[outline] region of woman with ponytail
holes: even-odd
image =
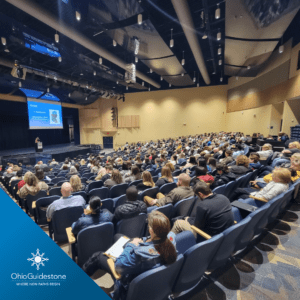
[[[144,272],[162,265],[168,265],[174,263],[177,258],[175,235],[171,230],[170,221],[164,214],[158,211],[152,211],[148,216],[148,222],[150,237],[136,238],[132,239],[124,245],[124,249],[121,255],[115,260],[115,271],[122,277],[116,281],[113,295],[113,299],[126,299],[126,294],[130,283],[135,277]],[[83,269],[90,277],[97,269],[101,269],[111,273],[111,270],[107,263],[107,257],[101,252],[97,252],[84,264]]]

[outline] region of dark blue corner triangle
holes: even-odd
[[[85,273],[58,245],[47,236],[39,226],[34,223],[4,191],[0,188],[0,198],[2,211],[2,215],[0,219],[1,231],[0,239],[1,243],[0,250],[0,272],[1,276],[0,285],[0,300],[17,300],[15,299],[29,300],[64,299],[81,300],[89,298],[97,299],[110,299],[102,289],[90,278]],[[44,266],[39,263],[43,262]]]

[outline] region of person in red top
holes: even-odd
[[[202,181],[206,183],[210,186],[214,181],[214,177],[208,174],[207,173],[206,169],[203,167],[196,167],[195,170],[195,179],[194,177],[191,181],[191,186],[194,186],[198,181]]]

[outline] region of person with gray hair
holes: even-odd
[[[47,220],[50,222],[52,218],[54,212],[68,207],[76,207],[80,206],[84,208],[86,204],[86,203],[83,197],[79,195],[71,195],[73,190],[71,184],[68,182],[63,183],[63,184],[61,188],[61,192],[62,196],[61,198],[51,203],[48,207],[46,213]]]
[[[175,204],[179,201],[186,198],[190,197],[194,195],[192,188],[190,186],[190,179],[191,179],[189,175],[185,173],[179,174],[177,186],[179,186],[178,187],[169,192],[166,196],[161,193],[159,193],[155,196],[158,198],[154,199],[146,195],[144,198],[144,202],[150,206],[163,206],[169,203]]]

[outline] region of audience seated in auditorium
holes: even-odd
[[[119,184],[124,183],[123,177],[121,175],[119,171],[119,170],[114,169],[111,174],[111,178],[107,179],[104,183],[104,186],[110,188],[115,185]]]
[[[48,168],[48,165],[43,163],[43,161],[38,161],[36,165],[35,164],[35,168],[42,169],[43,171],[44,168]]]
[[[71,166],[70,169],[69,173],[66,174],[66,176],[73,175],[77,175],[78,173],[78,172],[75,166]]]
[[[158,211],[153,211],[148,216],[148,222],[150,238],[136,238],[132,239],[125,245],[122,253],[114,263],[116,272],[121,275],[121,279],[116,281],[115,283],[113,299],[125,299],[128,288],[130,283],[135,277],[144,272],[162,265],[169,265],[175,262],[177,257],[175,237],[174,233],[170,231],[170,221],[166,216]],[[101,252],[95,252],[83,266],[83,269],[90,277],[96,270],[101,269],[111,273],[111,270],[107,262],[107,257]]]
[[[257,152],[259,155],[261,160],[266,159],[271,155],[273,154],[272,145],[267,143],[262,146],[262,150],[261,151],[257,151]]]
[[[283,150],[278,156],[277,158],[274,158],[274,155],[273,158],[272,167],[280,166],[282,163],[289,162],[291,156],[295,153],[300,153],[300,143],[296,141],[294,142],[289,143],[288,148],[288,149]]]
[[[44,182],[45,178],[44,171],[42,169],[38,169],[37,171],[36,169],[36,174],[35,174],[37,178],[39,181],[38,185],[39,185],[41,190],[47,191],[49,189],[48,185]]]
[[[156,181],[155,185],[160,188],[162,186],[167,183],[171,183],[173,182],[173,178],[172,175],[171,170],[168,166],[164,166],[161,171],[161,177]]]
[[[232,211],[229,199],[225,196],[220,194],[216,194],[212,193],[212,192],[207,184],[203,182],[198,182],[194,187],[194,191],[195,195],[199,198],[195,204],[193,211],[196,212],[189,217],[186,217],[182,220],[176,220],[172,229],[172,231],[176,234],[187,230],[191,231],[196,238],[196,232],[191,228],[191,224],[192,225],[200,229],[211,236],[213,236],[222,232],[229,227],[234,224],[234,220]]]
[[[249,167],[253,170],[259,169],[261,166],[261,164],[259,160],[260,159],[260,155],[256,152],[252,152],[249,157]]]
[[[251,168],[249,168],[249,158],[244,155],[241,155],[237,157],[236,161],[236,165],[232,166],[229,167],[230,172],[231,172],[236,175],[236,179],[237,178],[241,176],[244,175],[250,171],[251,171]]]
[[[67,182],[64,182],[61,188],[61,192],[62,196],[60,199],[56,200],[49,205],[46,212],[46,216],[48,221],[50,222],[55,211],[56,211],[69,207],[81,207],[85,208],[86,203],[83,197],[79,195],[70,195],[73,191],[71,184]],[[76,176],[78,175],[73,175]]]
[[[113,166],[109,164],[106,164],[105,168],[106,174],[102,176],[101,181],[102,179],[103,183],[108,179],[111,178],[111,174],[113,170]]]
[[[23,176],[22,177],[23,171],[21,167],[16,173],[16,175],[12,177],[11,176],[10,183],[15,180],[22,180]]]
[[[214,181],[214,177],[211,175],[207,174],[207,170],[203,167],[196,167],[195,170],[195,178],[193,178],[190,184],[192,186],[194,186],[197,182],[202,181],[206,183],[210,186]]]
[[[234,160],[232,156],[233,152],[232,150],[228,149],[225,152],[225,158],[219,160],[219,162],[226,164],[226,165],[230,163]]]
[[[72,224],[72,231],[74,235],[76,235],[83,229],[93,225],[97,225],[106,222],[111,222],[113,218],[113,215],[109,210],[105,209],[101,209],[102,204],[101,199],[97,196],[92,196],[90,199],[89,204],[89,208],[88,206],[85,210],[84,208],[84,213],[77,221]]]
[[[131,168],[131,173],[127,174],[126,173],[124,177],[125,181],[126,182],[131,182],[133,181],[142,179],[141,175],[140,170],[137,166],[133,165]]]
[[[50,166],[54,166],[60,164],[53,158],[51,162],[49,164]]]
[[[231,181],[233,181],[236,179],[236,175],[229,170],[228,166],[222,163],[217,163],[216,168],[217,172],[214,178],[214,181],[212,185],[211,184],[211,189],[213,189],[219,186],[226,184]]]
[[[151,173],[148,171],[144,171],[142,174],[142,178],[143,182],[138,184],[137,187],[137,188],[139,192],[151,188],[155,186],[155,182],[154,184]]]
[[[278,141],[285,142],[289,139],[288,135],[287,134],[283,132],[279,132],[278,135]]]
[[[24,179],[25,185],[20,189],[19,194],[20,198],[27,198],[25,197],[29,194],[33,196],[34,196],[39,193],[39,192],[41,189],[41,185],[39,185],[39,182],[36,176],[31,172],[26,172],[24,176]]]
[[[237,199],[241,198],[245,199],[249,198],[257,198],[269,201],[289,188],[289,184],[291,181],[291,172],[286,168],[277,168],[273,170],[272,175],[272,181],[269,182],[264,188],[259,191],[251,191],[251,189],[245,188],[243,189],[239,188],[234,191],[233,199]]]
[[[81,191],[85,189],[85,185],[83,185],[79,176],[77,175],[73,175],[72,177],[71,175],[70,182],[72,189],[73,192],[77,192]]]
[[[148,196],[144,196],[144,201],[150,206],[156,205],[159,206],[163,206],[169,203],[175,204],[179,201],[186,198],[193,196],[193,191],[191,187],[190,186],[190,176],[187,174],[183,173],[179,175],[177,185],[178,187],[169,192],[166,196],[161,193],[156,194],[157,199],[154,199]]]
[[[140,214],[141,213],[147,213],[147,208],[146,204],[142,201],[137,200],[138,198],[138,191],[136,187],[135,186],[131,186],[127,188],[126,193],[126,202],[123,204],[117,207],[114,214],[114,223],[116,223],[121,220],[131,218],[136,216]]]
[[[236,146],[237,151],[236,151],[232,154],[232,158],[235,159],[240,155],[243,155],[244,153],[244,151],[242,145],[238,144]]]

